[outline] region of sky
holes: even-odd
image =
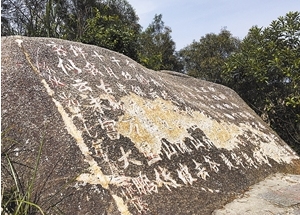
[[[191,44],[194,40],[197,41],[203,36],[209,33],[219,34],[222,28],[225,28],[230,31],[233,36],[242,39],[246,36],[250,28],[256,25],[259,27],[268,27],[273,20],[277,20],[279,16],[284,16],[291,11],[300,11],[300,0],[127,0],[135,10],[139,18],[139,23],[143,28],[145,30],[153,20],[155,14],[162,14],[162,19],[165,25],[172,29],[171,37],[176,44],[176,50],[179,50]]]

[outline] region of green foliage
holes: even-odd
[[[33,202],[32,203],[32,198],[33,188],[37,173],[41,155],[42,149],[44,143],[44,139],[41,141],[34,169],[32,173],[32,177],[25,191],[24,190],[20,181],[17,173],[13,163],[9,155],[9,152],[13,145],[20,144],[15,141],[9,138],[5,138],[4,136],[10,129],[1,133],[1,147],[6,149],[2,152],[1,150],[1,158],[5,158],[7,160],[8,168],[12,177],[14,182],[14,186],[8,188],[3,185],[2,189],[1,198],[1,202],[2,214],[8,214],[6,213],[17,215],[22,215],[33,214],[33,210],[34,211],[38,210],[41,214],[45,214],[40,207],[40,206]]]
[[[61,186],[57,187],[55,193],[48,196],[41,201],[40,193],[43,192],[38,185],[40,182],[36,180],[45,174],[40,169],[40,161],[42,157],[42,150],[46,141],[45,134],[43,135],[39,144],[38,152],[33,166],[29,166],[25,163],[20,164],[15,155],[17,148],[22,154],[21,148],[25,149],[25,145],[16,141],[9,136],[12,133],[18,132],[12,127],[0,133],[1,135],[1,169],[2,173],[1,184],[1,214],[6,215],[8,214],[13,215],[51,214],[63,214],[58,205],[62,202],[61,193],[74,183],[79,175],[87,171],[89,169],[85,169],[74,177],[69,179],[68,181]],[[47,181],[49,179],[46,178],[43,180]],[[26,176],[23,175],[26,171]]]
[[[106,12],[102,15],[98,8],[93,8],[93,13],[92,17],[87,19],[86,22],[85,32],[80,39],[80,41],[88,44],[92,44],[122,53],[136,60],[137,60],[137,42],[138,32],[122,21],[118,15],[108,15],[111,14],[107,11],[110,9],[106,7],[101,10]]]
[[[139,48],[138,52],[139,58],[140,63],[146,67],[155,70],[166,70],[181,71],[182,67],[176,54],[175,49],[175,43],[171,37],[171,28],[165,26],[162,20],[162,14],[158,15],[155,15],[153,22],[149,25],[145,31],[141,33],[139,40]]]
[[[65,22],[67,11],[69,7],[68,1],[58,0],[29,0],[31,1],[23,0],[1,0],[2,7],[1,14],[1,35],[4,36],[14,35],[15,34],[29,36],[41,37],[45,36],[50,37],[62,37],[62,27]]]
[[[2,35],[11,35],[16,34],[28,36],[43,37],[51,37],[67,39],[73,41],[78,41],[107,48],[124,54],[138,61],[138,56],[137,51],[138,45],[137,41],[142,27],[138,23],[138,18],[132,6],[125,0],[109,0],[105,1],[89,0],[84,1],[78,0],[72,0],[68,1],[60,0],[1,0],[2,5],[1,24]]]
[[[46,4],[45,13],[43,17],[42,16],[41,25],[43,26],[42,31],[41,31],[39,36],[43,36],[50,37],[60,38],[62,37],[62,33],[60,28],[62,28],[64,24],[64,20],[66,19],[66,15],[68,6],[63,0],[49,0]]]
[[[73,8],[69,14],[64,27],[64,34],[63,38],[68,40],[79,41],[85,43],[99,46],[125,54],[135,60],[138,58],[137,51],[137,40],[140,33],[141,26],[138,23],[138,19],[133,8],[131,6],[126,0],[115,0],[99,2],[100,1],[91,0],[86,2],[74,0]]]
[[[218,35],[212,33],[208,34],[201,38],[199,42],[194,41],[192,44],[180,50],[179,54],[183,61],[185,70],[188,75],[210,81],[214,82],[221,83],[221,75],[223,67],[227,58],[238,49],[238,46],[240,42],[238,39],[234,38],[228,30],[222,29]]]
[[[300,110],[300,92],[299,88],[300,82],[300,12],[290,12],[284,17],[280,17],[274,21],[266,28],[252,27],[240,46],[240,50],[228,59],[223,76],[226,80],[228,86],[236,90],[239,94],[257,113],[261,115],[282,138],[300,153],[300,120],[299,116]]]

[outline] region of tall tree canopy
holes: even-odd
[[[224,73],[224,77],[227,81],[227,85],[235,90],[259,115],[261,115],[282,138],[300,153],[300,12],[290,12],[284,17],[280,17],[271,23],[269,27],[265,28],[260,28],[256,26],[251,28],[247,36],[242,42],[238,52],[229,57]]]
[[[61,37],[63,28],[62,27],[65,23],[66,18],[69,6],[69,1],[57,0],[1,0],[1,35],[3,36],[12,35],[19,34],[17,35],[34,36]]]
[[[184,65],[184,69],[188,75],[210,81],[214,82],[221,83],[221,76],[223,67],[227,58],[233,53],[237,50],[240,42],[237,38],[233,37],[231,33],[227,29],[222,29],[219,34],[210,33],[201,38],[199,42],[194,41],[192,44],[180,50],[179,54],[182,60]]]
[[[62,38],[74,41],[79,41],[90,44],[101,46],[116,51],[120,52],[136,60],[137,60],[137,41],[142,27],[138,23],[138,18],[132,6],[125,0],[70,0],[1,0],[2,5],[1,24],[2,35],[9,35],[16,34],[28,36],[42,36]]]
[[[69,40],[73,40],[95,45],[110,49],[124,54],[136,60],[137,60],[137,42],[141,27],[138,23],[138,18],[132,6],[125,0],[116,0],[98,1],[92,0],[84,2],[80,0],[73,0],[73,6],[69,15],[68,23],[65,28],[66,30],[65,38]]]
[[[180,71],[181,69],[178,58],[176,54],[175,47],[175,43],[172,39],[171,34],[172,31],[170,27],[165,26],[162,20],[162,15],[155,15],[152,23],[148,26],[146,30],[141,33],[139,40],[140,47],[139,48],[139,55],[140,63],[149,68],[155,70],[167,70]]]

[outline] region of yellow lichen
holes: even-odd
[[[198,111],[182,111],[170,101],[168,101],[158,98],[152,100],[140,97],[132,93],[131,95],[123,97],[121,99],[125,107],[125,115],[120,117],[118,121],[118,131],[123,135],[130,138],[135,144],[138,149],[142,152],[145,150],[140,148],[143,143],[147,143],[150,147],[152,152],[156,154],[160,153],[161,147],[161,139],[165,138],[172,143],[182,142],[187,137],[191,137],[187,130],[193,126],[196,126],[202,130],[203,130],[207,137],[218,147],[230,149],[234,148],[237,144],[235,137],[242,133],[243,131],[233,124],[229,124],[224,122],[218,122]]]

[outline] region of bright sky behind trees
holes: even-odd
[[[260,27],[268,27],[272,21],[277,19],[280,16],[284,16],[291,11],[300,11],[300,0],[127,0],[132,5],[140,19],[139,23],[142,25],[143,29],[147,28],[149,24],[153,21],[155,14],[163,14],[162,20],[165,22],[165,26],[171,27],[172,31],[172,37],[176,45],[176,51],[192,43],[193,39],[197,41],[203,36],[208,33],[220,33],[221,28],[225,27],[231,32],[233,36],[243,39],[247,35],[248,31],[252,26],[256,25]]]

